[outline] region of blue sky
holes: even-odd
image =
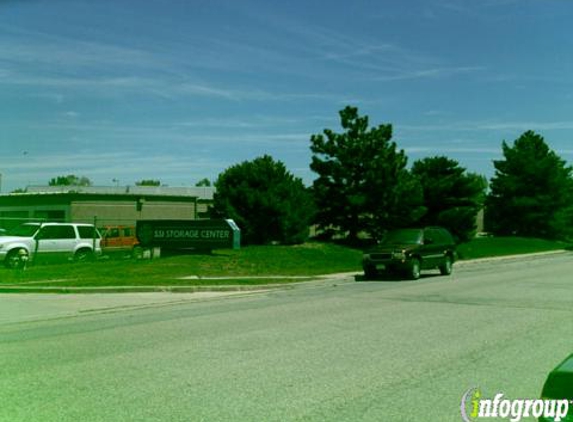
[[[268,153],[309,184],[315,177],[308,167],[310,160],[309,137],[325,128],[339,129],[338,111],[349,103],[370,117],[371,124],[392,123],[395,140],[412,161],[426,156],[447,155],[469,170],[489,176],[493,174],[492,160],[501,157],[501,141],[513,141],[528,128],[537,131],[570,164],[573,160],[573,31],[573,3],[567,0],[313,1],[283,1],[86,0],[0,0],[0,169],[3,193],[30,184],[44,184],[54,176],[72,173],[89,177],[96,185],[131,184],[143,178],[155,178],[170,186],[191,186],[204,176],[213,180],[227,166]]]

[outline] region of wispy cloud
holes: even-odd
[[[36,98],[45,99],[52,102],[56,104],[61,104],[64,102],[65,98],[64,94],[54,92],[55,93],[33,93],[27,94],[28,99],[29,98],[36,99]],[[2,82],[2,77],[0,74],[0,85]]]
[[[193,159],[193,166],[189,167],[189,162],[178,155],[157,154],[152,156],[134,152],[80,154],[76,153],[64,154],[48,154],[40,156],[28,155],[25,160],[20,157],[14,157],[4,165],[4,172],[7,174],[11,185],[22,187],[29,184],[46,184],[49,179],[60,174],[72,174],[85,175],[97,184],[106,185],[111,185],[113,179],[118,179],[123,184],[133,184],[138,178],[149,177],[158,177],[164,182],[171,180],[179,185],[208,176],[213,177],[221,171],[228,164],[223,160],[202,157]],[[128,162],[129,166],[124,165]]]
[[[49,67],[53,69],[67,69],[71,71],[81,68],[105,68],[112,69],[118,67],[125,68],[158,69],[163,68],[163,64],[156,59],[150,52],[135,48],[124,47],[117,44],[113,45],[100,42],[78,40],[39,31],[27,30],[4,25],[1,30],[0,45],[0,60],[21,65],[32,65],[36,67]]]
[[[417,51],[394,43],[377,40],[362,36],[350,36],[337,30],[333,30],[316,24],[307,25],[274,16],[267,16],[279,28],[287,34],[289,38],[300,39],[300,46],[315,64],[322,62],[325,66],[336,64],[337,69],[350,71],[361,72],[361,76],[373,81],[392,81],[410,79],[449,77],[456,75],[480,72],[486,70],[484,66],[472,64],[462,66],[449,64],[449,58],[433,55],[425,51]]]
[[[469,2],[465,0],[443,0],[435,3],[435,7],[461,14],[485,17],[496,20],[497,16],[491,14],[491,9],[497,9],[499,14],[499,10],[508,6],[522,4],[524,0],[482,0]]]
[[[164,98],[201,97],[224,99],[230,101],[263,101],[282,102],[308,100],[325,101],[348,102],[344,95],[326,93],[269,91],[260,89],[244,89],[228,88],[206,83],[201,84],[164,77],[68,77],[64,76],[58,77],[37,76],[21,74],[7,77],[0,77],[0,85],[15,85],[64,90],[73,90],[75,96],[85,94],[106,97],[117,97],[127,93],[146,94]],[[41,94],[45,97],[51,97],[60,103],[65,94]]]
[[[535,130],[569,130],[573,129],[573,121],[540,122],[538,121],[525,121],[521,122],[513,122],[491,123],[492,124],[485,123],[480,125],[480,129],[487,130]]]
[[[442,122],[435,124],[426,124],[415,125],[405,124],[396,126],[401,130],[412,131],[438,131],[442,132],[473,131],[515,131],[538,130],[569,130],[573,129],[573,121],[555,121],[551,122],[533,121],[522,121],[506,122],[484,121],[469,122]]]
[[[191,119],[176,123],[177,126],[197,128],[216,128],[265,129],[304,124],[315,121],[318,119],[322,120],[325,117],[300,116],[302,117],[287,117],[268,115],[255,115],[246,117],[209,117],[198,119]]]
[[[447,147],[440,146],[436,147],[420,146],[410,146],[403,149],[408,153],[417,154],[422,153],[431,155],[435,155],[460,154],[478,154],[497,155],[501,153],[501,148],[483,147]]]
[[[239,85],[230,83],[235,74],[290,74],[307,81],[321,81],[315,87],[322,85],[322,80],[341,76],[366,78],[375,81],[392,81],[409,79],[438,78],[480,72],[484,67],[474,65],[454,66],[442,58],[415,51],[387,42],[350,36],[319,25],[310,26],[272,16],[272,31],[279,34],[269,43],[264,35],[271,30],[271,24],[267,21],[258,38],[245,38],[240,35],[200,39],[185,47],[188,55],[151,48],[133,47],[126,45],[67,38],[43,32],[7,26],[0,29],[0,61],[13,64],[0,70],[0,84],[57,89],[73,89],[77,95],[83,90],[91,94],[110,98],[126,92],[144,93],[162,98],[203,97],[233,101],[315,101],[348,102],[349,95],[318,89],[313,92],[289,92],[252,85],[252,81]],[[199,77],[200,69],[208,69],[227,74],[225,78],[210,76]]]
[[[429,68],[412,71],[398,72],[393,75],[383,75],[378,77],[374,77],[373,80],[389,82],[390,81],[413,79],[442,78],[457,75],[474,73],[486,70],[486,68],[481,66],[462,66],[460,67],[451,67]]]

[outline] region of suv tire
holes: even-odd
[[[20,251],[24,251],[23,254],[27,256],[28,254],[26,250],[25,252],[25,249],[18,248],[9,252],[4,261],[4,264],[6,268],[13,269],[20,268],[22,265],[22,260],[20,256]]]
[[[366,279],[372,279],[376,277],[377,276],[377,272],[375,267],[369,265],[364,267],[364,275]]]
[[[418,258],[414,258],[411,262],[409,269],[409,273],[408,274],[410,279],[414,280],[418,280],[420,278],[421,272],[421,266],[420,261]]]
[[[452,259],[450,256],[446,256],[444,262],[439,268],[441,274],[444,275],[450,275],[452,272],[452,268],[453,264],[452,263]]]
[[[74,254],[74,260],[78,262],[83,262],[92,260],[94,256],[93,252],[90,249],[84,248],[79,250]]]

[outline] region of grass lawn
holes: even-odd
[[[300,282],[300,278],[287,278],[293,276],[310,276],[338,272],[361,271],[361,251],[336,245],[321,243],[307,243],[299,246],[258,246],[246,247],[239,250],[227,250],[215,251],[211,254],[183,255],[167,257],[154,260],[101,260],[89,263],[65,263],[46,265],[31,265],[25,271],[0,269],[0,285],[27,283],[32,285],[67,286],[105,286],[188,285],[257,284]],[[227,279],[202,279],[202,277],[230,277]],[[181,280],[181,277],[197,276],[198,278]],[[260,278],[270,275],[274,278]]]
[[[169,285],[173,286],[262,284],[289,283],[304,281],[309,276],[342,272],[361,272],[361,251],[333,244],[315,242],[296,246],[250,246],[237,251],[229,250],[214,251],[212,254],[171,256],[153,260],[108,259],[89,263],[64,263],[45,265],[31,265],[25,271],[0,268],[0,285],[53,286],[83,287],[106,286],[146,286]],[[492,238],[478,238],[460,246],[458,250],[461,259],[469,259],[563,249],[571,246],[565,243],[536,239],[490,237]],[[181,278],[195,276],[186,280]],[[207,277],[219,277],[214,280]]]
[[[460,259],[471,259],[509,255],[550,251],[570,248],[572,244],[563,242],[531,238],[511,237],[484,237],[480,238],[476,238],[469,242],[458,247],[458,252]]]

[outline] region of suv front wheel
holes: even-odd
[[[452,259],[450,256],[446,256],[444,262],[439,268],[441,274],[444,275],[450,275],[452,272],[452,268],[453,262],[452,264]]]
[[[375,266],[369,265],[364,265],[363,267],[365,279],[372,279],[376,277],[377,275],[377,271]]]
[[[413,258],[411,262],[409,269],[409,278],[413,280],[417,280],[420,278],[421,272],[421,267],[420,260],[416,258]]]

